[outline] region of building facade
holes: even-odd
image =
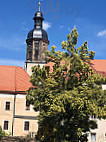
[[[38,127],[38,120],[37,115],[38,117],[38,112],[35,112],[32,105],[29,105],[27,101],[26,100],[26,90],[33,86],[31,84],[29,81],[30,81],[30,77],[22,67],[6,66],[0,66],[0,125],[5,132],[9,134],[9,133],[13,136],[25,136],[29,135],[33,136],[37,133]]]
[[[94,118],[90,118],[97,122],[97,129],[91,130],[88,136],[88,142],[106,142],[106,120],[102,120],[104,119],[100,120]]]

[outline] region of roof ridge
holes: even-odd
[[[17,68],[22,68],[24,67],[17,66],[5,65],[0,65],[0,67],[3,66],[1,67],[6,67]]]
[[[93,62],[95,60],[106,61],[106,59],[93,59]]]

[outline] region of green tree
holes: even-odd
[[[7,135],[2,129],[0,125],[0,138]]]
[[[78,36],[77,30],[74,28],[71,33],[67,37],[67,41],[62,41],[62,48],[66,52],[55,51],[55,46],[52,47],[51,50],[46,52],[47,59],[46,59],[48,63],[51,62],[53,66],[51,72],[50,67],[46,66],[41,69],[39,65],[32,68],[33,73],[31,77],[31,81],[33,85],[34,85],[36,89],[32,89],[27,92],[27,99],[30,103],[34,105],[35,111],[40,111],[39,118],[39,128],[37,136],[41,142],[78,142],[79,140],[83,142],[87,142],[87,137],[86,132],[90,132],[90,128],[96,128],[96,121],[90,120],[90,116],[94,115],[100,119],[102,118],[106,119],[106,93],[102,89],[102,83],[106,83],[106,79],[99,74],[95,74],[91,67],[90,61],[94,58],[95,53],[92,51],[88,51],[87,42],[86,42],[80,47],[76,48]]]

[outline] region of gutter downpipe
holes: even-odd
[[[16,97],[17,93],[16,95],[16,67],[15,69],[15,79],[14,84],[15,82],[15,88],[14,99],[13,108],[13,112],[12,125],[12,136],[14,136],[14,123],[15,113],[15,109]]]

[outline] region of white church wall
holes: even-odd
[[[30,63],[25,63],[25,69],[27,73],[31,76],[32,75],[32,71],[31,68],[35,66],[40,65],[40,66],[42,69],[45,64],[46,63],[36,63],[28,62]]]

